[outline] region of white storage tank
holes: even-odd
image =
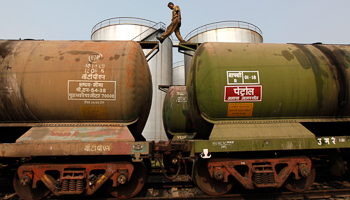
[[[180,62],[175,62],[173,65],[173,81],[172,85],[185,85],[185,70],[184,61],[178,61]]]
[[[160,46],[160,50],[157,55],[152,58],[148,63],[151,71],[153,88],[152,105],[148,120],[142,134],[147,140],[168,140],[165,133],[162,120],[162,110],[165,93],[159,90],[158,89],[158,85],[172,85],[172,46],[173,44],[171,39],[167,38]],[[163,33],[156,30],[160,28],[165,29],[166,27],[164,23],[158,23],[144,19],[127,17],[119,17],[105,20],[98,23],[93,27],[91,34],[91,40],[123,40],[146,41],[158,41],[155,36],[159,36]],[[146,54],[151,50],[144,50]]]
[[[216,22],[204,25],[197,28],[190,32],[184,39],[189,43],[194,43],[215,42],[227,42],[250,43],[262,43],[263,41],[262,31],[256,26],[250,23],[245,22],[241,21],[219,21],[221,22]],[[184,54],[185,68],[185,81],[186,81],[189,68],[192,57]],[[192,55],[195,53],[192,51],[184,51],[187,53]]]

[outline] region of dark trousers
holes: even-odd
[[[167,28],[166,30],[161,37],[162,40],[163,38],[163,40],[170,36],[174,31],[175,33],[175,34],[178,39],[181,43],[186,43],[185,39],[184,41],[181,35],[180,34],[181,21],[180,23],[178,23],[178,19],[176,17]]]

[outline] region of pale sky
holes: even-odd
[[[264,43],[307,43],[322,42],[326,44],[350,44],[350,28],[348,24],[350,17],[350,0],[223,0],[173,0],[174,4],[179,6],[182,12],[182,22],[181,33],[184,38],[189,32],[198,27],[210,23],[228,20],[233,20],[249,22],[259,27],[263,33]],[[52,40],[90,40],[91,30],[94,25],[103,20],[116,17],[136,17],[158,22],[163,22],[169,26],[171,19],[171,11],[167,6],[168,0],[73,0],[0,0],[1,6],[0,19],[0,39],[13,39],[26,38]],[[175,55],[173,62],[180,61],[184,57]],[[178,54],[175,48],[173,53]]]

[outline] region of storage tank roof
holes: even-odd
[[[262,37],[263,37],[262,31],[258,27],[253,24],[247,22],[241,21],[232,21],[228,20],[230,21],[221,21],[208,24],[201,26],[195,29],[188,34],[185,38],[186,41],[190,40],[193,37],[199,34],[212,30],[227,28],[238,28],[247,29],[253,31],[257,33]]]
[[[98,23],[93,27],[91,31],[91,35],[92,35],[98,30],[105,27],[115,25],[124,25],[128,24],[129,25],[131,24],[144,26],[149,27],[157,26],[160,23],[158,23],[148,20],[140,18],[128,17],[115,17],[117,18],[112,18],[104,20]]]
[[[184,66],[184,61],[179,61],[174,63],[173,64],[173,68],[175,68],[179,67]]]

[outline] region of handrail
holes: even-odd
[[[151,29],[155,29],[157,30],[161,29],[165,30],[165,24],[162,22],[158,22],[158,23],[149,28],[138,35],[132,39],[130,40],[133,41],[137,38],[140,37],[140,40],[138,41],[141,41],[145,38],[141,39],[141,35],[147,32]],[[157,28],[154,27],[158,26],[157,27]],[[148,36],[147,34],[146,38]]]
[[[93,35],[94,32],[104,27],[117,24],[129,24],[142,25],[150,27],[151,27],[158,23],[152,21],[140,18],[128,17],[115,17],[117,18],[112,18],[104,20],[98,23],[93,27],[91,31],[91,35]]]
[[[204,25],[197,28],[190,32],[185,38],[186,41],[190,40],[193,37],[201,33],[206,32],[210,30],[215,30],[221,28],[243,28],[251,30],[257,32],[262,38],[262,32],[258,27],[253,24],[247,22],[241,21],[218,21],[220,22],[216,22]]]
[[[174,63],[173,64],[173,68],[178,68],[176,67],[184,66],[184,61],[179,61]]]

